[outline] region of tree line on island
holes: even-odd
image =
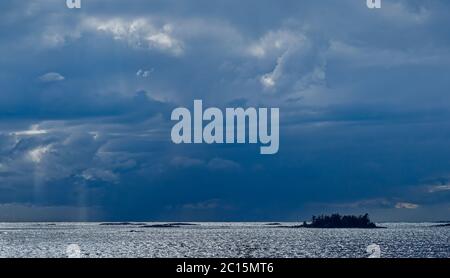
[[[339,214],[326,215],[314,216],[313,215],[312,220],[309,224],[305,221],[298,227],[311,228],[378,228],[375,223],[371,222],[368,214],[366,214],[357,216],[353,215],[346,215],[342,216]]]
[[[303,221],[303,224],[299,225],[290,225],[286,226],[279,223],[272,223],[264,224],[278,228],[346,228],[363,228],[367,229],[380,228],[386,228],[378,226],[370,220],[369,216],[367,213],[363,215],[355,216],[357,215],[346,215],[342,216],[336,213],[337,214],[327,215],[312,216],[311,222]],[[105,226],[133,226],[141,228],[179,228],[183,226],[195,226],[201,224],[187,223],[156,223],[151,224],[143,223],[121,222],[112,222],[110,223],[100,223],[100,225]],[[445,224],[441,226],[448,226],[448,224]],[[137,232],[133,230],[129,232]]]

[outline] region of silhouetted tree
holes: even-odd
[[[307,224],[306,221],[303,223],[303,227],[320,228],[376,228],[376,225],[370,221],[368,213],[359,216],[349,215],[342,216],[338,214],[333,214],[330,216],[326,215],[312,216],[312,220],[311,224]]]

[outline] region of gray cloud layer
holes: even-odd
[[[78,208],[84,218],[131,219],[256,220],[268,218],[295,219],[333,207],[337,211],[345,204],[367,204],[354,210],[375,210],[380,219],[393,215],[402,220],[402,210],[415,210],[420,219],[439,218],[448,215],[449,203],[448,190],[421,190],[435,185],[428,182],[447,178],[450,170],[448,139],[450,134],[449,116],[450,22],[450,4],[442,0],[413,1],[399,0],[385,1],[381,10],[367,10],[364,1],[349,0],[297,1],[197,1],[193,3],[174,1],[84,1],[82,10],[68,10],[63,1],[48,0],[44,1],[3,1],[0,5],[0,117],[0,204],[0,214],[6,206],[42,207],[43,215],[50,208]],[[179,105],[191,107],[193,99],[203,99],[206,106],[250,106],[281,107],[281,153],[272,157],[259,157],[255,146],[175,146],[170,143],[170,110]],[[368,202],[382,199],[386,202]]]

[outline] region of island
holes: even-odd
[[[309,228],[366,228],[370,229],[377,228],[381,228],[383,227],[378,227],[375,223],[371,222],[368,214],[366,214],[357,216],[353,215],[346,215],[342,216],[339,214],[333,214],[329,216],[327,215],[313,216],[312,220],[309,224],[305,221],[298,227]]]
[[[367,229],[386,228],[378,226],[370,220],[369,216],[366,212],[366,214],[357,216],[353,215],[346,215],[342,216],[339,214],[312,216],[312,220],[310,222],[304,221],[302,225],[287,226],[278,225],[273,227],[280,228],[356,228]]]
[[[124,222],[107,222],[105,223],[101,223],[98,225],[103,226],[139,226],[146,225],[146,223],[140,223]]]
[[[187,223],[167,223],[163,224],[159,224],[145,225],[141,226],[141,228],[179,228],[182,226],[196,226],[199,224]]]
[[[142,223],[124,222],[104,222],[106,223],[101,223],[98,225],[103,226],[135,226],[141,228],[175,228],[183,226],[195,226],[199,224],[189,223],[185,223],[179,222],[173,223],[153,224]],[[136,230],[132,230],[129,232],[136,232]]]
[[[431,227],[450,227],[450,223],[445,223],[443,224],[434,225]]]

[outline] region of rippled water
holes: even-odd
[[[368,257],[367,246],[377,243],[381,252],[381,257],[450,257],[450,227],[434,227],[429,223],[381,223],[388,229],[303,229],[281,228],[258,223],[201,223],[195,226],[185,226],[174,228],[145,228],[131,225],[119,226],[102,226],[96,223],[0,223],[0,257],[65,257],[70,256],[93,257],[288,257]],[[296,223],[283,223],[290,226]]]

